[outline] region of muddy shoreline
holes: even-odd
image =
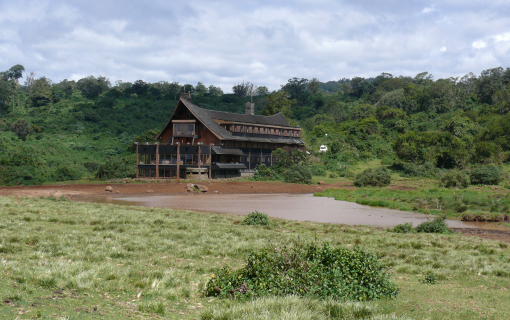
[[[63,196],[74,201],[90,201],[93,197],[130,196],[157,196],[182,195],[186,194],[186,183],[168,182],[164,183],[144,182],[127,183],[60,185],[28,186],[0,187],[0,196],[21,196],[38,197]],[[300,185],[277,182],[229,181],[231,182],[206,182],[200,183],[208,188],[208,195],[217,194],[311,194],[331,188],[340,188],[349,189],[354,188],[350,182],[339,182],[334,184],[316,185]],[[485,222],[477,228],[452,228],[455,232],[470,236],[510,243],[510,229],[493,223]],[[106,186],[112,186],[111,192],[105,190]]]

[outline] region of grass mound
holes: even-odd
[[[448,227],[446,223],[444,218],[440,217],[436,217],[433,221],[427,221],[422,223],[416,227],[416,231],[418,232],[429,233],[440,233],[442,234],[447,233],[451,233],[451,231]]]
[[[376,256],[358,247],[353,250],[342,248],[331,248],[327,242],[322,245],[297,243],[283,246],[273,245],[265,248],[258,252],[251,252],[245,267],[233,272],[227,266],[220,270],[208,281],[205,294],[209,296],[234,297],[246,297],[270,295],[282,296],[287,295],[345,298],[351,300],[373,300],[383,298],[391,298],[397,296],[398,290],[389,279],[382,264],[378,260]]]
[[[383,167],[373,169],[367,169],[357,175],[354,181],[354,185],[358,187],[374,186],[375,187],[383,187],[389,185],[391,182],[391,176],[389,171]]]
[[[263,213],[256,211],[249,213],[247,217],[244,219],[243,224],[246,225],[260,225],[264,226],[269,225],[270,221],[267,215]]]

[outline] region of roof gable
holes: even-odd
[[[220,120],[243,123],[251,123],[261,125],[291,127],[281,113],[271,116],[249,115],[210,110],[201,108],[195,105],[187,99],[181,98],[178,103],[172,115],[167,123],[158,135],[156,135],[155,139],[159,139],[161,135],[171,124],[172,120],[179,109],[183,107],[188,109],[202,124],[221,140],[225,139],[240,140],[250,140],[245,137],[233,136],[231,132],[228,131],[217,123],[215,120]],[[303,144],[303,140],[299,139],[287,138],[287,143]],[[275,138],[257,138],[257,140],[268,142],[281,142],[285,143],[285,141],[271,141]]]

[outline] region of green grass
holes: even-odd
[[[129,316],[142,319],[339,319],[341,314],[348,319],[509,319],[508,290],[510,286],[510,250],[506,243],[458,235],[412,234],[396,234],[372,228],[279,220],[277,224],[282,227],[240,225],[243,217],[154,208],[129,207],[38,198],[0,197],[0,315],[1,319],[123,319]],[[389,275],[401,291],[396,299],[362,303],[294,297],[263,298],[242,302],[204,297],[203,290],[211,275],[220,267],[240,268],[251,250],[265,247],[272,241],[314,240],[316,236],[321,241],[327,241],[334,247],[344,246],[350,248],[358,245],[375,253],[388,268]],[[432,272],[437,278],[436,284],[424,283],[425,276]]]
[[[354,190],[334,189],[329,189],[314,195],[319,196],[332,197],[339,200],[355,202],[359,204],[380,207],[384,207],[406,211],[415,211],[430,214],[445,214],[452,217],[460,217],[466,214],[474,214],[492,216],[502,215],[510,213],[510,193],[506,192],[497,192],[486,190],[477,190],[473,189],[465,190],[458,190],[443,188],[422,189],[413,191],[389,190],[386,188],[359,188]]]

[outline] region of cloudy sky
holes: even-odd
[[[17,63],[40,76],[46,76],[57,82],[67,78],[76,80],[89,75],[109,77],[113,84],[116,80],[157,82],[161,80],[195,84],[199,81],[220,86],[228,93],[233,84],[244,80],[276,90],[290,78],[297,77],[326,81],[357,76],[370,77],[386,71],[394,75],[412,76],[426,70],[437,78],[463,75],[469,72],[479,75],[482,70],[495,67],[510,67],[510,0],[477,1],[473,0],[379,0],[251,1],[209,0],[165,1],[161,0],[143,1],[128,0],[120,1],[0,0],[0,70],[6,70]]]

